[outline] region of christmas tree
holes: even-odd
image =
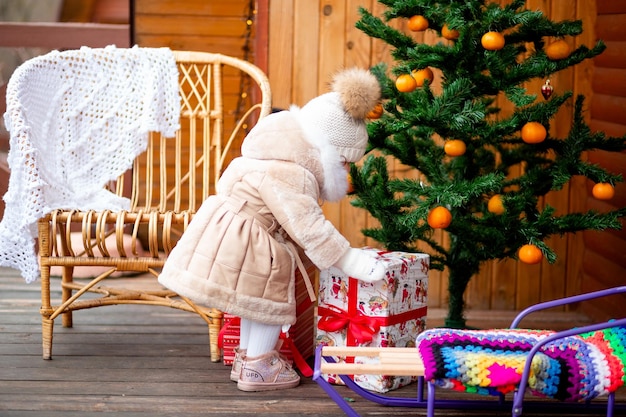
[[[551,191],[560,189],[576,176],[584,176],[595,183],[593,193],[596,198],[610,199],[621,176],[585,161],[582,156],[589,150],[621,151],[626,149],[626,138],[607,137],[602,132],[592,132],[584,120],[584,96],[574,97],[572,92],[559,92],[550,85],[549,76],[600,54],[606,47],[600,40],[593,47],[580,46],[573,51],[563,39],[581,34],[583,29],[580,21],[550,21],[543,12],[526,10],[524,0],[513,0],[506,5],[480,0],[379,0],[387,9],[380,18],[362,8],[357,27],[371,37],[378,38],[392,47],[393,66],[378,65],[371,69],[380,81],[383,93],[382,107],[369,125],[371,152],[360,167],[353,165],[350,171],[355,197],[353,205],[366,209],[379,223],[379,227],[366,228],[363,233],[391,250],[429,252],[432,269],[449,270],[448,313],[445,326],[465,327],[463,295],[470,280],[487,260],[512,258],[529,263],[539,263],[544,257],[552,264],[557,254],[544,242],[548,237],[587,230],[619,229],[626,207],[601,214],[595,211],[559,213],[548,204],[540,205],[540,199]],[[551,120],[566,102],[574,105],[573,122],[566,137],[552,137],[550,129]],[[417,42],[411,35],[395,29],[390,23],[395,19],[407,19],[407,27],[413,31],[434,30],[444,39],[433,46]],[[413,169],[416,175],[405,178],[391,178],[386,165],[390,157]],[[540,92],[527,91],[524,84],[535,79],[546,80]],[[444,229],[449,243],[441,244],[432,236],[436,229]],[[513,110],[505,113],[497,105],[497,98],[505,98]],[[436,91],[432,88],[433,71],[440,73],[441,85]]]

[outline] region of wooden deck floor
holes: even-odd
[[[246,416],[344,416],[342,412],[315,383],[307,379],[296,389],[262,393],[242,393],[228,377],[229,367],[210,361],[205,323],[194,315],[160,307],[132,306],[118,306],[74,312],[74,329],[63,328],[59,322],[55,326],[53,360],[45,361],[41,358],[41,346],[38,284],[25,284],[17,271],[0,268],[0,417],[125,417]],[[393,416],[425,415],[425,410],[385,407],[354,398],[354,408],[365,416]],[[442,410],[436,416],[471,415],[466,411]],[[411,397],[416,386],[409,386],[393,393]],[[503,416],[511,412],[480,412],[472,415]],[[353,399],[350,391],[343,389],[342,394]],[[431,325],[438,323],[436,317]]]

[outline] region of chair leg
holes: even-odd
[[[42,356],[44,360],[49,360],[53,358],[51,354],[52,350],[53,330],[54,325],[54,321],[42,316],[42,352],[43,352]]]
[[[213,308],[208,314],[208,317],[211,319],[209,325],[209,330],[210,352],[212,362],[220,362],[221,356],[218,340],[220,331],[222,326],[223,313],[217,309]]]
[[[73,273],[74,267],[64,266],[62,269],[62,284],[69,284],[73,282]],[[73,327],[73,314],[71,310],[63,313],[62,316],[62,323],[63,327],[69,328]],[[72,297],[72,289],[68,288],[64,285],[62,285],[62,304]]]

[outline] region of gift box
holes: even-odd
[[[426,328],[429,256],[425,254],[400,252],[383,252],[375,249],[364,248],[376,252],[373,256],[377,256],[386,266],[386,276],[382,281],[367,283],[351,278],[335,267],[320,271],[316,337],[316,344],[339,346],[410,347],[415,346],[416,336]],[[357,384],[366,389],[383,393],[414,382],[417,378],[413,376],[356,375],[352,377]],[[363,357],[354,358],[333,358],[337,361],[349,360],[355,363],[372,363],[378,359]],[[342,384],[338,375],[322,375],[328,382]]]
[[[304,376],[312,376],[312,370],[306,361],[309,357],[313,356],[315,347],[315,306],[310,298],[299,269],[296,269],[296,314],[297,320],[287,333],[281,333],[281,344],[280,353],[295,365]],[[222,350],[222,357],[224,365],[232,365],[234,358],[234,349],[239,345],[240,331],[240,318],[226,313],[223,318],[223,324],[218,339],[218,343]],[[304,256],[300,256],[311,282],[315,282],[316,267]]]

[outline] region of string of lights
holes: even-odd
[[[257,13],[256,4],[256,0],[250,0],[245,11],[245,16],[246,30],[243,36],[244,38],[244,42],[242,48],[244,61],[250,61],[253,54],[252,46],[253,32],[253,26]],[[249,76],[243,72],[241,72],[237,107],[236,105],[235,120],[238,120],[240,115],[245,111],[249,97],[249,93],[251,86],[251,81]],[[243,128],[247,133],[248,125],[247,123],[243,125]]]

